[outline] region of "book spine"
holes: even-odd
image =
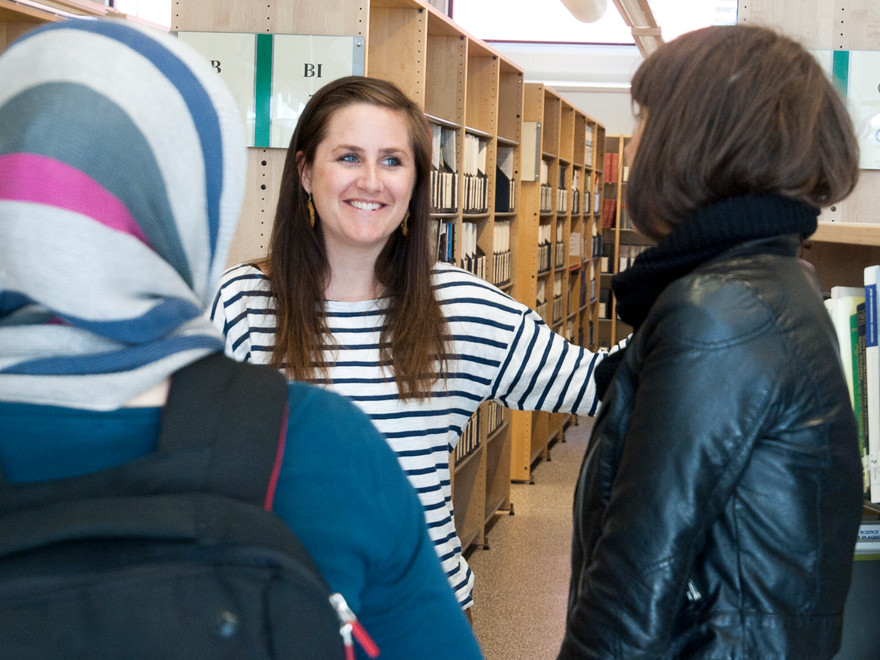
[[[868,459],[867,434],[867,391],[865,379],[866,375],[865,352],[866,345],[865,338],[865,303],[861,302],[857,306],[856,314],[852,316],[852,326],[853,332],[852,341],[854,413],[857,421],[859,448],[863,471],[863,493],[866,500],[870,498],[870,479]]]
[[[880,503],[880,349],[878,345],[877,306],[877,271],[880,266],[871,266],[864,269],[866,332],[866,378],[868,401],[868,436],[870,487],[870,498],[872,502]]]

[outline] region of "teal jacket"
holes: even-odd
[[[382,658],[473,659],[482,657],[470,626],[454,596],[428,536],[422,506],[399,465],[395,454],[361,411],[343,397],[309,385],[293,383],[289,387],[288,435],[275,497],[274,511],[290,526],[313,557],[333,590],[341,593],[379,647]],[[130,461],[154,450],[160,429],[160,408],[128,408],[105,412],[0,402],[0,462],[8,479],[14,482],[29,482],[88,473]],[[358,648],[359,659],[367,656]]]

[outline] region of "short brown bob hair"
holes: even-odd
[[[632,81],[632,99],[642,123],[641,134],[632,164],[626,198],[633,224],[643,234],[658,241],[697,209],[722,199],[745,194],[776,194],[822,208],[841,200],[852,191],[858,179],[858,145],[846,106],[815,58],[800,44],[765,27],[739,25],[710,27],[687,33],[662,46],[640,66]]]

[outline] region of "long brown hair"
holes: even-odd
[[[319,219],[312,228],[308,208],[308,196],[302,185],[299,164],[311,165],[333,115],[339,110],[352,105],[366,103],[393,110],[404,116],[415,161],[416,178],[410,203],[406,235],[396,230],[376,260],[375,275],[388,299],[386,319],[380,334],[380,361],[394,375],[401,398],[427,398],[431,386],[445,367],[447,324],[432,287],[433,258],[430,235],[430,181],[431,151],[430,130],[422,110],[395,85],[380,79],[352,76],[330,82],[313,95],[301,114],[287,152],[270,244],[267,272],[276,302],[277,326],[271,366],[285,370],[289,378],[310,381],[326,375],[329,366],[323,347],[333,341],[324,314],[324,291],[330,275]]]
[[[631,168],[626,197],[633,224],[641,233],[658,240],[698,208],[735,195],[772,193],[822,207],[843,199],[854,189],[858,176],[858,146],[846,106],[814,57],[798,43],[767,28],[740,25],[711,27],[690,32],[662,46],[643,63],[632,80],[632,100],[642,113],[641,135]]]

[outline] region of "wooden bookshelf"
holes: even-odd
[[[96,17],[106,17],[135,22],[148,25],[154,25],[149,22],[107,6],[103,1],[93,0],[25,0],[21,3],[8,0],[0,0],[0,52],[4,51],[11,43],[27,32],[43,24],[72,19],[92,19]]]
[[[596,136],[604,134],[604,128],[594,120],[572,106],[551,88],[539,83],[526,83],[524,95],[523,122],[523,146],[521,155],[524,170],[517,237],[514,296],[521,302],[535,309],[552,329],[580,345],[595,348],[596,299],[594,294],[597,274],[592,246],[595,229],[592,196],[603,174],[596,166],[596,157],[605,147],[596,148]],[[570,414],[557,413],[512,411],[511,478],[516,481],[530,481],[535,463],[548,457],[552,443],[563,439],[565,430],[574,420]],[[574,202],[575,180],[579,191],[577,207]],[[587,148],[587,134],[591,137],[589,155]]]
[[[603,252],[601,275],[600,297],[603,301],[603,312],[599,322],[599,345],[605,349],[619,342],[632,332],[632,328],[616,316],[616,301],[611,288],[611,278],[628,266],[639,252],[652,244],[653,242],[634,231],[629,220],[625,202],[628,170],[625,160],[625,151],[630,139],[628,135],[614,135],[605,137],[605,153],[608,157],[602,165],[605,171],[603,204],[614,204],[611,213],[604,207],[600,214],[600,218]]]

